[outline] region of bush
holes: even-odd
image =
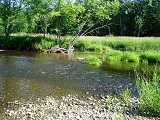
[[[102,64],[102,61],[98,58],[95,56],[88,56],[90,57],[86,58],[85,63],[96,66],[98,66]]]
[[[80,41],[76,42],[76,44],[74,46],[74,48],[80,51],[85,51],[86,49],[86,44],[84,42]]]

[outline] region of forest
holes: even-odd
[[[77,35],[90,36],[106,36],[110,35],[115,36],[136,36],[140,37],[149,36],[160,36],[160,0],[0,0],[0,34],[4,34],[4,35],[8,36],[12,33],[23,33],[48,34],[52,34],[60,36],[73,35],[73,36]]]

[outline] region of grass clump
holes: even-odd
[[[124,52],[118,51],[114,51],[110,53],[106,56],[106,60],[109,61],[117,61],[122,62],[120,61],[127,62],[139,62],[139,56],[137,54],[130,52]]]
[[[129,89],[128,90],[128,86],[126,89],[122,91],[120,95],[120,99],[126,104],[129,105],[131,97],[131,93]]]
[[[95,56],[90,56],[86,58],[85,63],[96,66],[100,66],[102,64],[102,60]]]
[[[138,72],[136,72],[136,83],[139,95],[140,102],[139,109],[140,114],[142,114],[148,116],[155,116],[160,117],[160,79],[157,74],[155,70],[147,71],[146,73],[146,70],[143,70],[142,73]]]
[[[156,63],[156,62],[160,63],[160,53],[158,52],[156,52],[152,51],[154,52],[147,52],[143,53],[140,55],[140,59],[142,62],[145,61],[152,62]]]
[[[109,61],[121,61],[121,59],[123,55],[123,53],[119,51],[112,51],[106,56],[106,60]]]
[[[132,62],[139,62],[139,56],[137,54],[129,52],[124,52],[122,57],[121,60],[121,61]]]

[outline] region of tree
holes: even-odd
[[[29,27],[32,29],[34,29],[34,27],[40,28],[40,31],[42,31],[44,35],[44,38],[46,33],[47,35],[47,28],[49,27],[51,18],[52,18],[54,14],[54,10],[52,8],[52,0],[35,0],[37,1],[28,0],[26,3],[26,5],[28,5],[27,9],[26,12],[27,10],[28,21],[32,23],[33,24]]]
[[[73,47],[77,40],[82,36],[84,36],[92,33],[93,32],[103,28],[108,27],[108,25],[106,21],[110,20],[112,15],[116,14],[119,8],[119,1],[115,0],[114,1],[96,0],[86,0],[84,3],[85,9],[84,13],[88,15],[85,16],[87,16],[82,25],[79,30],[77,35],[75,37],[71,42],[69,45],[69,47]],[[101,23],[106,23],[104,24],[99,24]]]
[[[92,34],[93,32],[103,28],[108,27],[108,24],[100,24],[101,22],[103,23],[107,21],[108,20],[110,20],[112,15],[116,14],[119,8],[119,1],[116,0],[112,1],[98,0],[87,0],[74,3],[71,1],[63,2],[65,1],[59,0],[57,6],[59,14],[58,19],[58,27],[57,44],[58,46],[61,40],[60,37],[62,33],[63,32],[67,30],[68,32],[66,33],[70,33],[75,36],[68,46],[65,50],[69,51],[73,50],[73,47],[77,40],[82,36],[89,35],[87,34]],[[58,51],[62,48],[57,47]]]
[[[23,5],[23,1],[21,0],[1,0],[0,3],[0,17],[2,21],[2,25],[4,28],[6,37],[7,35],[8,37],[11,31],[11,27],[12,28],[17,25],[18,22],[19,24],[19,20],[22,13],[21,12],[22,7]]]

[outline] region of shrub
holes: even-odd
[[[98,58],[95,56],[90,56],[86,58],[85,63],[96,66],[98,66],[102,64],[102,61]]]
[[[76,44],[74,46],[74,48],[80,51],[85,51],[86,49],[86,44],[84,42],[80,41],[76,42]]]

